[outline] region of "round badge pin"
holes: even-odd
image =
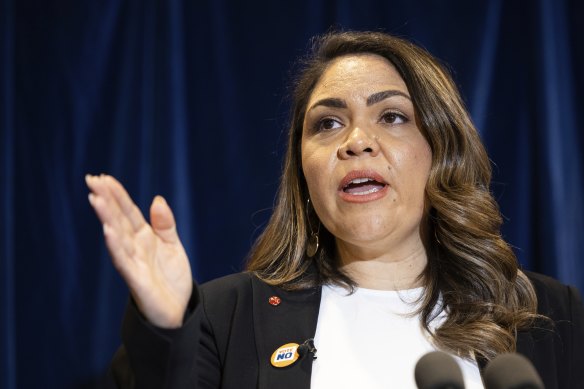
[[[273,366],[279,368],[285,367],[290,365],[296,362],[299,357],[298,351],[299,344],[295,343],[288,343],[281,346],[275,350],[271,357],[270,361]]]

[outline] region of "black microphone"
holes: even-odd
[[[514,353],[502,354],[496,357],[490,362],[485,370],[484,378],[487,389],[544,389],[544,385],[536,370],[528,359],[522,355]]]
[[[452,356],[443,352],[437,351],[433,351],[423,356],[417,363],[415,369],[415,381],[419,389],[464,389],[464,380],[459,366]]]
[[[313,338],[309,338],[297,348],[297,352],[299,355],[299,357],[303,357],[303,356],[308,354],[308,353],[312,354],[312,359],[317,359],[317,355],[316,354],[317,350],[314,344],[314,340]]]

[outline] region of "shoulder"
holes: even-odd
[[[551,277],[546,275],[534,272],[528,271],[523,271],[528,278],[536,289],[536,293],[541,293],[547,296],[560,295],[567,293],[567,289],[570,287]]]
[[[563,320],[561,319],[571,320],[574,313],[582,310],[582,301],[579,293],[575,287],[566,285],[548,276],[534,272],[524,271],[524,272],[531,282],[535,290],[538,301],[538,309],[539,313],[546,315],[555,320]]]
[[[215,304],[219,303],[232,304],[250,298],[254,295],[258,298],[275,295],[280,296],[282,299],[292,301],[306,301],[311,299],[320,298],[320,287],[316,287],[296,290],[291,290],[285,289],[277,285],[270,285],[260,279],[252,272],[244,272],[227,275],[207,282],[199,286],[199,292],[204,300],[211,301]]]
[[[198,293],[200,297],[200,307],[202,315],[202,328],[204,334],[211,334],[221,358],[225,358],[228,348],[229,340],[234,333],[245,332],[249,333],[253,327],[253,301],[252,280],[257,278],[250,273],[242,272],[221,277],[202,284],[198,288]]]
[[[251,280],[256,277],[252,273],[246,272],[241,272],[228,275],[203,283],[200,287],[201,291],[210,293],[219,292],[227,292],[231,290],[244,290],[250,287]]]
[[[573,388],[584,382],[584,355],[581,351],[584,346],[584,306],[579,293],[575,287],[566,285],[550,277],[532,272],[525,272],[535,289],[538,301],[538,313],[546,316],[552,321],[550,329],[547,322],[538,319],[530,332],[531,347],[524,348],[545,381],[556,385],[546,384],[546,387]],[[520,344],[518,337],[518,349]]]
[[[236,326],[247,331],[254,326],[254,322],[268,322],[273,323],[283,317],[293,316],[317,318],[320,299],[320,287],[312,289],[289,291],[275,285],[270,285],[259,279],[253,272],[243,272],[222,277],[203,284],[197,289],[204,318],[215,331],[229,334],[232,326]],[[274,305],[271,301],[274,297],[279,301],[276,305],[281,307],[277,310],[272,309]]]
[[[252,273],[242,272],[224,276],[207,282],[199,286],[199,291],[202,301],[205,306],[210,308],[215,307],[220,307],[224,308],[239,303],[246,299],[245,296],[251,296],[252,292],[252,282],[258,279]]]
[[[218,315],[233,314],[237,311],[246,310],[249,312],[254,303],[263,302],[268,302],[271,298],[275,296],[287,302],[286,306],[291,307],[304,305],[317,306],[320,301],[320,294],[321,288],[317,287],[299,290],[287,290],[279,286],[268,284],[260,279],[252,272],[243,272],[225,276],[208,282],[201,285],[198,289],[200,300],[207,314],[212,314],[214,313]]]

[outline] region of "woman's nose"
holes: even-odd
[[[358,127],[355,127],[348,136],[345,141],[338,150],[339,156],[341,159],[345,159],[368,154],[371,156],[376,156],[379,152],[379,146],[378,139],[364,130]]]

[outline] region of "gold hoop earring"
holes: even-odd
[[[310,231],[310,235],[307,242],[306,249],[306,254],[310,259],[316,254],[319,248],[319,239],[320,221],[319,221],[317,230],[315,233],[310,222],[310,210],[311,206],[310,197],[307,200],[307,218],[308,226]]]

